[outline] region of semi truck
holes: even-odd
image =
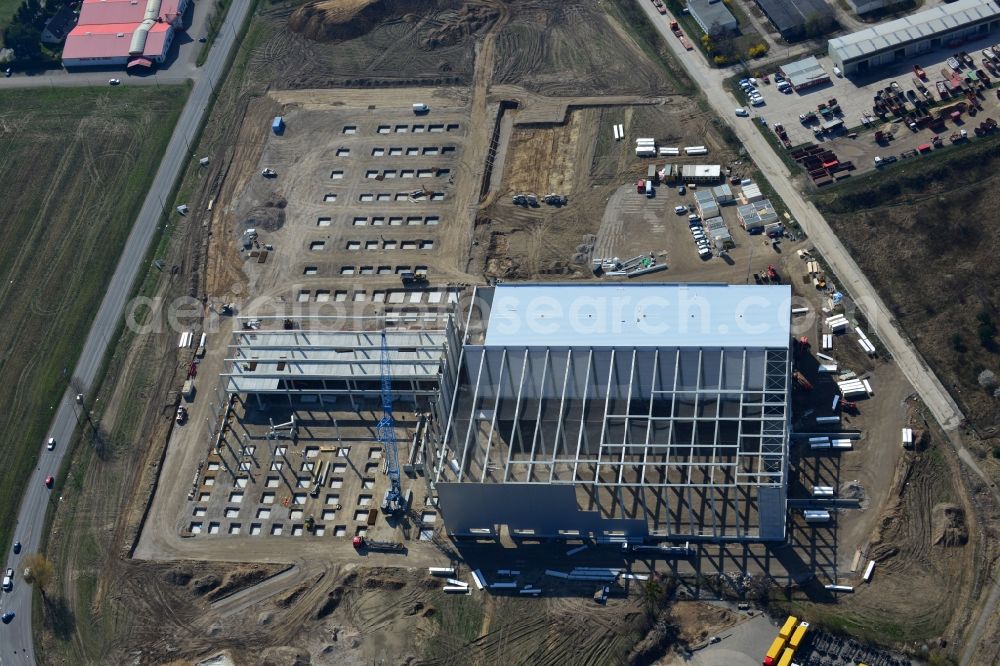
[[[775,638],[765,655],[762,662],[763,666],[777,666],[779,660],[782,654],[786,644],[786,638],[779,636]]]

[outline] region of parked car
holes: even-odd
[[[758,97],[751,100],[750,103],[752,106],[757,107],[765,105],[765,102],[762,97]]]
[[[686,194],[686,189],[684,185],[680,185],[677,190],[678,194],[678,195],[682,196]]]
[[[739,117],[748,117],[749,115],[749,111],[742,107],[740,107],[735,109],[735,115]]]
[[[688,209],[685,205],[679,205],[674,208],[675,215],[676,214],[680,215],[686,213]]]

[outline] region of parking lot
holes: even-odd
[[[774,71],[766,72],[771,80],[769,85],[762,82],[758,89],[765,102],[762,107],[751,107],[745,97],[738,97],[739,103],[749,109],[752,120],[765,119],[770,127],[779,122],[784,126],[792,146],[818,140],[811,129],[814,125],[806,126],[800,122],[800,116],[817,110],[817,106],[834,98],[843,111],[842,116],[846,128],[855,128],[863,125],[862,114],[871,115],[874,95],[895,81],[904,89],[913,89],[914,65],[918,65],[924,69],[928,78],[924,83],[937,100],[934,82],[942,79],[941,69],[949,69],[945,61],[960,49],[970,54],[979,68],[982,59],[981,50],[995,43],[994,36],[968,43],[953,49],[935,51],[914,59],[902,61],[893,66],[882,68],[863,77],[840,78],[833,75],[833,62],[826,56],[816,56],[831,78],[830,83],[787,94],[778,91],[773,80]],[[988,109],[997,102],[987,94]]]

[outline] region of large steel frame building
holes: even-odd
[[[454,369],[458,363],[459,343],[452,313],[429,312],[420,315],[344,316],[310,316],[291,321],[286,329],[284,316],[240,317],[233,333],[222,381],[225,393],[252,396],[259,409],[276,402],[290,406],[314,402],[326,407],[356,410],[381,404],[381,339],[383,330],[386,335],[392,386],[396,399],[432,410],[441,422],[448,409],[447,401],[441,405],[440,398],[449,398],[453,391]]]
[[[790,290],[789,286],[670,285],[647,283],[622,285],[508,285],[477,289],[468,314],[447,425],[438,444],[432,479],[446,527],[454,535],[497,535],[505,529],[513,536],[744,541],[785,539],[787,451],[790,413]]]

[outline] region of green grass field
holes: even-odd
[[[5,92],[0,98],[0,200],[3,204],[2,229],[4,242],[0,246],[0,340],[4,341],[0,354],[0,466],[0,547],[8,548],[23,486],[29,478],[57,403],[66,387],[90,325],[188,93],[187,87],[97,88]]]
[[[0,44],[4,43],[2,35],[3,30],[8,24],[11,18],[24,0],[0,0]]]

